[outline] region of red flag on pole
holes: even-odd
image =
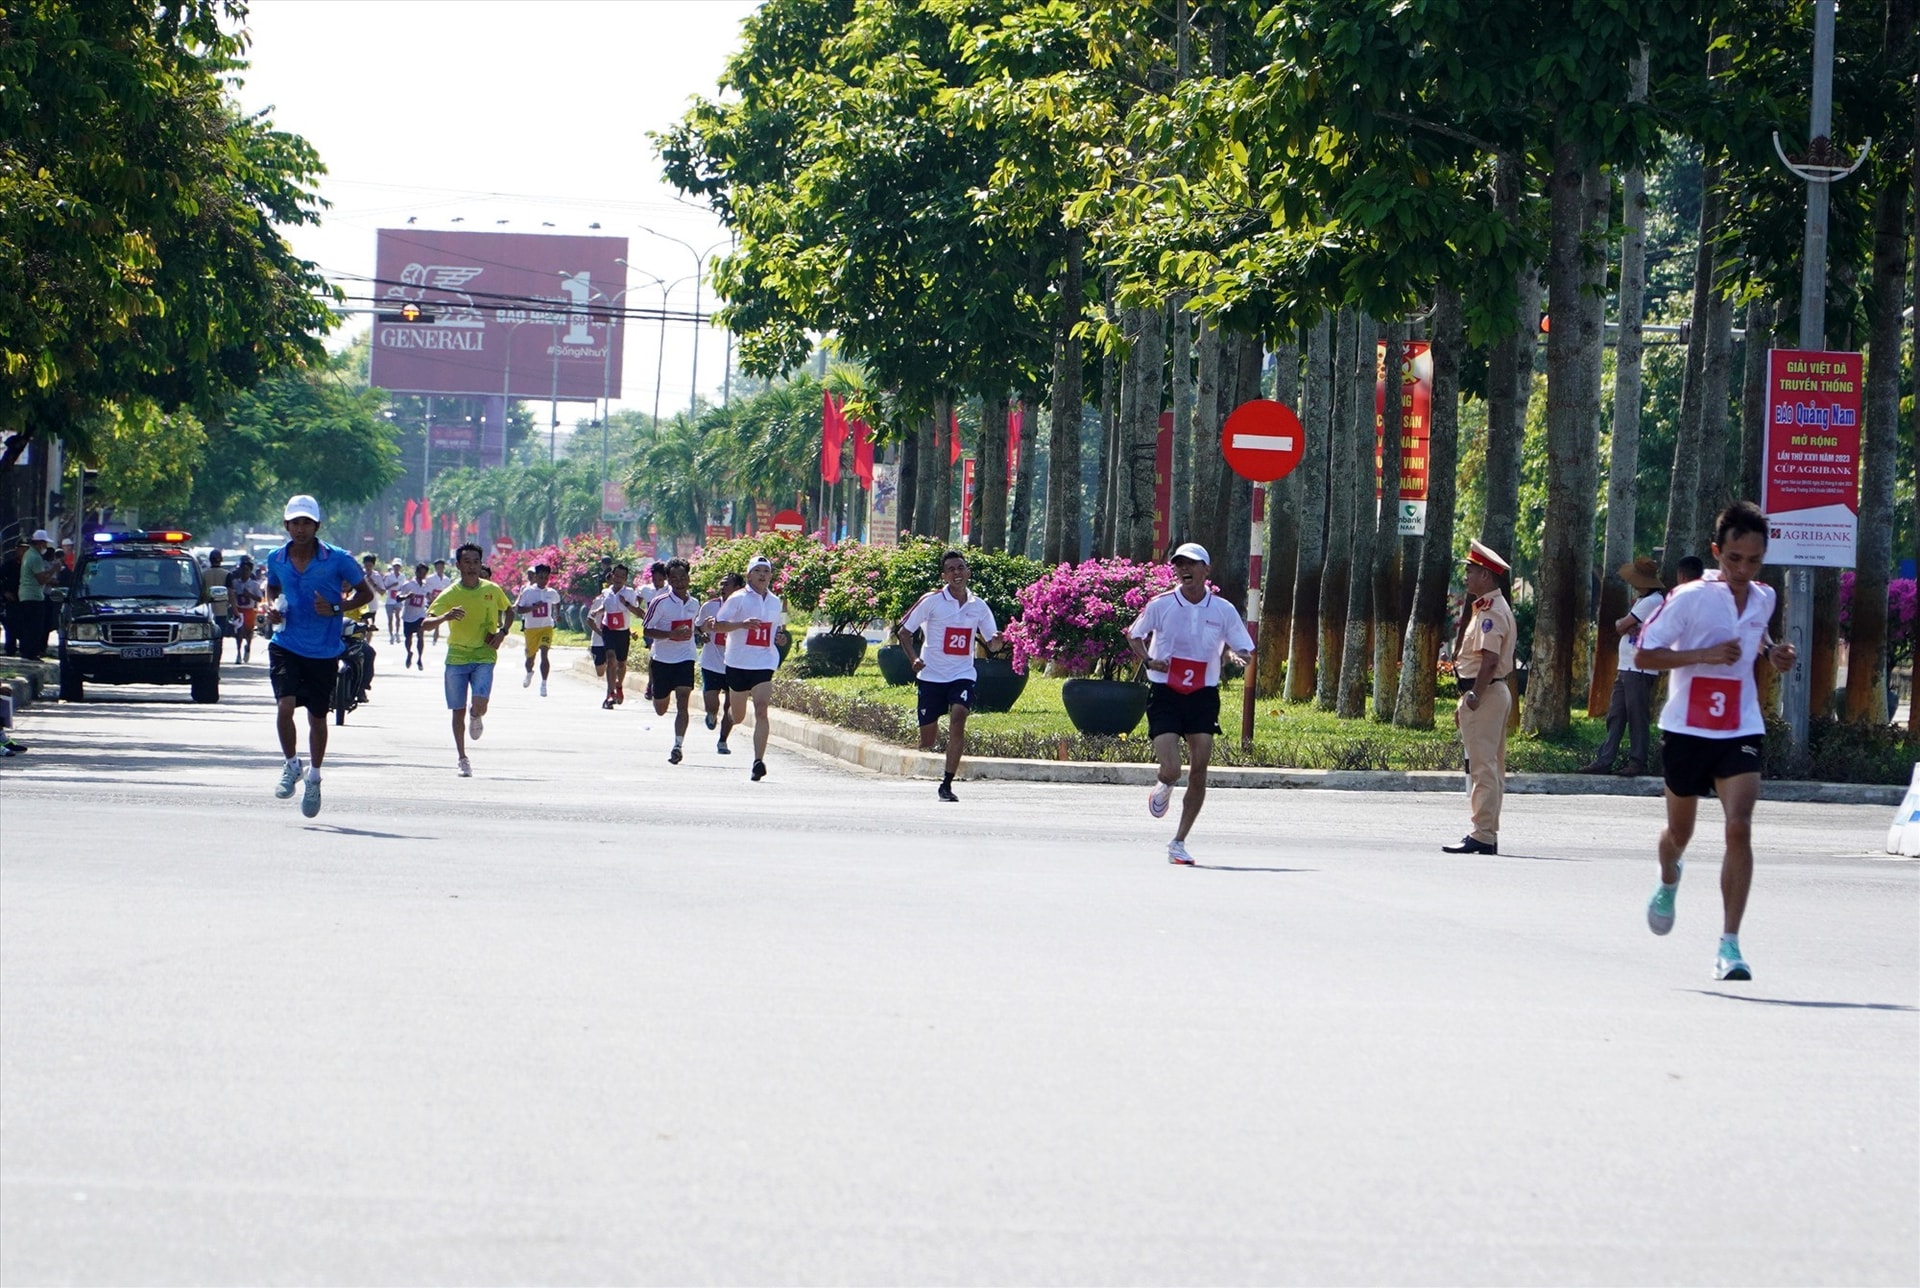
[[[843,411],[843,401],[830,393],[823,394],[821,476],[824,482],[831,484],[838,483],[841,477],[841,457],[848,426]]]
[[[950,465],[960,461],[962,454],[962,444],[960,427],[958,423],[957,411],[952,411],[950,415]]]
[[[416,529],[422,531],[430,531],[433,523],[429,499],[424,497],[419,499],[416,521]]]
[[[418,502],[414,499],[408,498],[404,508],[402,530],[404,534],[412,534],[415,530],[415,516],[418,509]]]
[[[1024,409],[1020,402],[1015,401],[1009,404],[1007,415],[1007,470],[1008,487],[1011,491],[1016,485],[1020,459]]]
[[[862,486],[871,489],[873,481],[873,439],[871,429],[863,420],[856,419],[851,422],[854,439],[854,469],[856,477]]]

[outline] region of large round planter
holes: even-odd
[[[1138,726],[1145,713],[1151,693],[1148,685],[1124,681],[1074,678],[1066,681],[1062,688],[1063,705],[1076,729],[1085,734],[1113,736],[1130,733]]]
[[[789,655],[792,645],[792,638],[790,633],[785,627],[781,627],[775,633],[774,640],[778,655],[780,665],[784,665]]]
[[[914,681],[915,673],[904,648],[897,644],[886,644],[876,650],[876,664],[886,683],[892,686],[906,685]]]
[[[861,635],[836,633],[808,635],[804,645],[810,669],[814,674],[852,676],[866,653],[867,642]]]
[[[983,712],[1009,712],[1023,692],[1027,682],[1028,675],[1014,671],[1011,662],[1000,658],[977,658],[973,710]]]

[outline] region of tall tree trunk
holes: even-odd
[[[975,532],[976,543],[985,551],[1000,551],[1006,549],[1008,506],[1007,446],[1008,440],[1008,399],[1004,386],[982,395],[982,427],[979,444],[975,488],[980,500],[980,517]]]
[[[1513,555],[1527,409],[1532,394],[1541,297],[1538,268],[1527,264],[1516,274],[1516,313],[1513,331],[1495,341],[1489,356],[1484,509],[1479,539],[1507,558]],[[1520,222],[1524,179],[1516,162],[1503,159],[1495,163],[1495,201],[1516,228]]]
[[[1762,447],[1764,439],[1767,396],[1766,371],[1768,350],[1771,346],[1776,314],[1774,301],[1756,298],[1749,303],[1743,345],[1743,390],[1739,472],[1731,490],[1738,497],[1757,500],[1760,496]]]
[[[1891,564],[1902,356],[1902,317],[1906,272],[1906,184],[1904,176],[1889,172],[1874,199],[1869,333],[1865,377],[1864,422],[1861,444],[1861,481],[1844,718],[1851,722],[1880,724],[1886,721],[1887,629],[1887,589]]]
[[[914,435],[915,447],[913,454],[916,479],[916,487],[910,527],[914,534],[927,536],[934,535],[938,471],[935,460],[939,452],[939,437],[934,426],[937,407],[919,419]]]
[[[1193,460],[1196,452],[1195,423],[1194,315],[1176,302],[1172,315],[1171,335],[1169,341],[1173,427],[1168,529],[1170,544],[1178,545],[1190,529]]]
[[[1552,325],[1548,336],[1547,453],[1547,500],[1540,559],[1534,637],[1523,726],[1532,733],[1556,733],[1568,727],[1574,656],[1587,593],[1595,496],[1593,440],[1599,408],[1588,370],[1590,313],[1581,300],[1589,279],[1583,251],[1588,224],[1588,184],[1598,162],[1589,159],[1564,122],[1555,141],[1550,187],[1551,221],[1548,285]]]
[[[1084,358],[1081,339],[1072,332],[1083,310],[1083,233],[1070,229],[1065,237],[1064,260],[1059,282],[1060,303],[1055,335],[1050,407],[1048,494],[1041,558],[1050,566],[1079,560],[1081,516],[1081,444]]]
[[[1118,528],[1118,492],[1117,481],[1120,476],[1122,429],[1119,415],[1123,374],[1121,361],[1109,351],[1102,356],[1100,415],[1102,428],[1099,494],[1100,500],[1095,518],[1098,526],[1096,553],[1103,558],[1116,553],[1116,535]],[[1109,309],[1112,294],[1109,288]]]
[[[1257,692],[1271,697],[1280,693],[1286,666],[1289,646],[1294,583],[1301,537],[1300,520],[1302,486],[1301,469],[1297,467],[1289,476],[1268,488],[1268,542],[1263,593]],[[1276,374],[1274,400],[1293,409],[1299,407],[1300,355],[1296,332],[1289,331],[1276,349],[1274,360]]]
[[[1916,251],[1912,258],[1910,296],[1915,305],[1908,332],[1913,354],[1916,387],[1920,389],[1920,93],[1916,93],[1914,131],[1912,140],[1911,229]],[[1911,627],[1908,653],[1910,669],[1908,736],[1920,741],[1920,611],[1916,611]],[[1920,395],[1914,399],[1914,421],[1912,426],[1914,499],[1910,530],[1913,534],[1916,569],[1920,571]]]
[[[1813,627],[1809,668],[1810,684],[1810,715],[1817,720],[1831,717],[1835,711],[1835,701],[1838,690],[1838,614],[1840,569],[1814,568],[1813,573]]]
[[[945,394],[935,397],[933,413],[934,425],[932,471],[927,471],[923,461],[923,486],[931,483],[932,497],[930,534],[943,543],[954,540],[952,436],[954,421],[954,405],[951,397]]]
[[[1329,434],[1329,505],[1321,597],[1319,666],[1315,694],[1316,705],[1327,710],[1335,709],[1339,701],[1341,660],[1345,643],[1348,595],[1353,563],[1354,499],[1354,454],[1351,442],[1357,320],[1353,310],[1343,309],[1337,314],[1332,366],[1332,415]]]
[[[1123,526],[1120,552],[1138,562],[1150,562],[1154,556],[1156,459],[1165,370],[1167,309],[1160,307],[1126,311],[1126,329],[1132,341],[1122,393],[1122,426],[1127,447],[1122,487]]]
[[[1463,342],[1460,295],[1454,288],[1443,286],[1436,293],[1432,330],[1433,385],[1431,407],[1427,533],[1420,539],[1417,579],[1402,650],[1398,695],[1392,719],[1400,727],[1431,729],[1434,725],[1439,651],[1452,626],[1448,616],[1449,591],[1453,574],[1452,549],[1456,493],[1460,348]]]
[[[1732,498],[1727,482],[1732,354],[1733,303],[1725,291],[1728,269],[1716,265],[1714,289],[1709,297],[1708,330],[1701,384],[1699,480],[1692,548],[1703,555],[1712,541],[1714,520]]]
[[[1019,401],[1022,442],[1017,465],[1013,503],[1009,518],[1008,550],[1022,556],[1030,555],[1031,514],[1040,446],[1038,404],[1032,397],[1022,396]]]
[[[1623,226],[1618,300],[1619,325],[1615,356],[1615,379],[1608,469],[1607,518],[1604,538],[1600,605],[1596,625],[1596,642],[1588,700],[1588,716],[1603,717],[1608,709],[1617,672],[1619,640],[1614,624],[1629,608],[1628,588],[1615,571],[1634,557],[1638,495],[1637,478],[1642,408],[1643,329],[1645,297],[1645,237],[1646,205],[1643,168],[1635,165],[1622,175]],[[1647,94],[1648,54],[1644,46],[1631,68],[1631,101],[1643,102]]]
[[[1223,596],[1245,611],[1251,518],[1251,483],[1230,472],[1217,449],[1209,454],[1220,461],[1219,469],[1226,500],[1221,530],[1212,534],[1213,540],[1203,541],[1215,560],[1212,578]],[[1233,381],[1222,409],[1222,419],[1234,408],[1260,396],[1265,352],[1263,339],[1257,335],[1245,335],[1234,338]]]
[[[1703,163],[1701,204],[1696,250],[1690,328],[1663,543],[1664,580],[1671,586],[1676,560],[1687,554],[1707,555],[1706,549],[1693,545],[1703,525],[1699,515],[1708,402],[1707,378],[1714,317],[1715,246],[1727,214],[1727,195],[1720,161],[1716,156]]]
[[[1399,537],[1399,497],[1405,447],[1405,357],[1408,335],[1407,325],[1396,320],[1384,328],[1385,347],[1381,367],[1379,407],[1379,480],[1372,578],[1373,656],[1373,706],[1375,719],[1391,722],[1397,700],[1404,609],[1401,601],[1402,543]]]
[[[1378,323],[1363,313],[1356,318],[1355,366],[1350,378],[1353,386],[1348,405],[1347,446],[1350,457],[1349,487],[1352,507],[1351,557],[1336,714],[1344,718],[1358,718],[1366,714],[1367,672],[1371,660],[1368,645],[1372,624],[1372,574],[1376,521],[1373,474],[1375,353],[1379,334]]]
[[[1214,323],[1203,320],[1198,346],[1198,376],[1194,434],[1196,443],[1216,444],[1225,415],[1233,404],[1238,337],[1222,334]],[[1204,545],[1214,557],[1216,585],[1225,554],[1219,539],[1224,533],[1231,502],[1228,486],[1229,472],[1218,450],[1198,450],[1191,455],[1190,504],[1187,529],[1174,534],[1176,543],[1192,539]]]
[[[1328,473],[1332,381],[1329,319],[1322,313],[1308,329],[1306,366],[1302,391],[1301,417],[1305,442],[1302,462],[1295,472],[1300,480],[1298,496],[1298,544],[1287,673],[1287,699],[1304,702],[1313,696],[1319,648],[1321,590],[1326,549]]]

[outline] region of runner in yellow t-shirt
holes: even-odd
[[[466,739],[480,740],[490,695],[498,647],[506,637],[515,613],[503,589],[481,578],[482,548],[471,543],[461,546],[455,555],[461,579],[434,598],[422,629],[434,629],[444,622],[450,624],[444,683],[457,754],[457,768],[461,777],[471,777],[471,768],[466,751]],[[467,719],[470,699],[471,717]]]

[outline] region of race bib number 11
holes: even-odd
[[[1742,683],[1739,679],[1695,677],[1690,684],[1687,712],[1688,725],[1696,728],[1720,731],[1732,731],[1739,723]]]
[[[763,623],[746,628],[746,646],[753,647],[766,647],[772,645],[772,626],[768,623]]]

